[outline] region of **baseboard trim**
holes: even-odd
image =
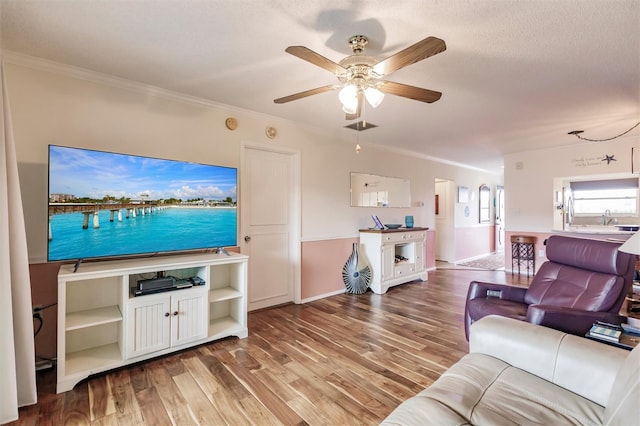
[[[332,292],[326,293],[308,298],[302,299],[300,303],[302,304],[311,302],[317,300],[340,294],[344,294],[346,291],[346,289],[340,289],[342,290],[337,290]]]

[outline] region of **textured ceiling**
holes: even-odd
[[[334,91],[279,105],[272,103],[275,98],[337,82],[332,74],[284,52],[288,45],[303,45],[336,62],[351,53],[346,43],[350,35],[365,34],[370,41],[365,52],[382,59],[430,35],[446,40],[447,51],[388,75],[387,79],[443,92],[443,97],[432,105],[389,95],[377,109],[366,108],[366,120],[380,126],[361,134],[361,145],[377,144],[500,173],[503,154],[579,143],[568,131],[582,129],[586,138],[606,138],[623,132],[640,120],[640,0],[528,0],[515,1],[369,0],[364,1],[242,0],[17,1],[0,0],[0,40],[2,49],[80,67],[198,97],[332,130],[348,139],[354,131],[342,129],[347,123]],[[640,127],[629,134],[640,135]]]

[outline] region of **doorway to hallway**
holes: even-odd
[[[455,263],[455,190],[456,186],[455,182],[449,180],[436,178],[435,181],[435,195],[436,199],[435,204],[435,255],[436,261]]]

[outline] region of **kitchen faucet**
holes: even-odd
[[[608,209],[606,209],[602,217],[603,217],[603,225],[607,226],[612,224],[613,223],[617,223],[617,221],[612,215],[610,210]]]

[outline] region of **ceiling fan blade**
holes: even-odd
[[[306,97],[313,95],[318,94],[337,89],[340,85],[328,85],[308,90],[287,96],[280,98],[274,100],[274,103],[280,104],[288,102]]]
[[[360,117],[361,115],[362,108],[364,99],[364,96],[362,92],[358,92],[357,103],[357,108],[355,113],[351,114],[347,113],[345,119],[348,120],[354,120]]]
[[[385,93],[404,97],[419,101],[430,103],[434,102],[440,99],[442,93],[435,91],[399,83],[390,81],[380,81],[378,87],[379,90]]]
[[[428,37],[385,59],[378,63],[373,67],[374,71],[380,75],[386,75],[399,69],[417,62],[442,52],[447,49],[444,41],[435,37]]]
[[[345,73],[348,71],[340,65],[321,55],[303,46],[290,46],[285,49],[286,52],[322,68],[335,74],[340,74]]]

